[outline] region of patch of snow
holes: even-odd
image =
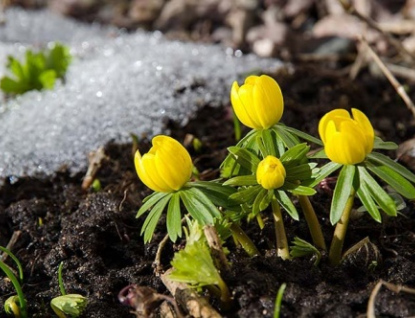
[[[164,125],[167,118],[184,124],[203,105],[221,106],[229,103],[229,92],[233,80],[242,80],[248,73],[272,71],[282,66],[281,62],[274,59],[263,59],[217,46],[167,41],[159,32],[147,33],[139,31],[127,34],[113,28],[88,25],[59,16],[47,11],[25,11],[17,8],[6,10],[6,25],[0,27],[0,76],[5,75],[5,66],[8,54],[22,55],[27,48],[35,48],[47,45],[50,41],[59,41],[69,46],[74,57],[67,74],[65,83],[59,83],[52,91],[30,92],[0,105],[0,177],[31,175],[38,173],[50,174],[66,164],[73,173],[87,167],[87,154],[110,141],[127,142],[131,140],[130,134],[151,136],[165,132]]]

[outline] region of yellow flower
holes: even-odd
[[[284,106],[283,97],[279,86],[275,80],[270,77],[265,75],[259,76],[250,76],[245,79],[245,83],[240,87],[236,81],[233,83],[231,91],[231,101],[235,114],[244,125],[254,129],[265,129],[269,128],[278,122],[282,117]]]
[[[366,115],[357,109],[352,109],[352,119],[349,112],[343,109],[335,109],[323,116],[319,123],[319,133],[324,145],[326,154],[331,161],[345,165],[350,165],[357,164],[363,161],[368,154],[372,151],[374,144],[374,130],[369,120]]]
[[[144,184],[151,189],[158,192],[171,192],[179,190],[190,178],[192,171],[192,163],[190,155],[184,147],[176,140],[167,136],[161,135],[153,138],[152,142],[153,146],[148,152],[142,156],[139,151],[136,152],[134,161],[136,170],[139,177]]]
[[[257,181],[263,188],[268,190],[271,189],[276,189],[280,187],[284,184],[286,175],[286,171],[284,167],[279,159],[273,156],[268,156],[260,162],[257,168],[256,175]]]

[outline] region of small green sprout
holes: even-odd
[[[285,291],[286,287],[286,283],[283,283],[278,290],[275,302],[274,317],[274,318],[278,318],[280,317],[282,301],[283,295]]]
[[[189,226],[189,233],[187,237],[187,243],[185,248],[175,254],[171,263],[173,270],[168,277],[172,280],[189,284],[196,288],[208,287],[208,289],[218,296],[224,308],[229,307],[231,302],[231,295],[227,286],[223,280],[214,264],[204,235],[197,222],[191,222]]]
[[[62,44],[54,43],[51,49],[41,51],[36,53],[29,49],[26,53],[24,62],[21,62],[12,56],[8,56],[8,69],[13,75],[13,77],[5,76],[0,80],[0,87],[5,93],[17,95],[22,94],[28,91],[33,90],[51,89],[55,86],[56,79],[63,79],[70,62],[71,58],[68,48]]]
[[[23,280],[23,271],[22,266],[20,262],[14,254],[9,250],[1,246],[0,245],[0,250],[10,256],[17,266],[19,274],[19,278],[14,274],[7,264],[0,260],[0,268],[6,275],[12,283],[16,291],[17,295],[17,301],[13,296],[8,299],[5,303],[5,309],[6,313],[11,314],[19,318],[27,318],[27,306],[25,298],[21,287],[21,283]]]
[[[372,175],[373,174],[391,187],[400,195],[408,199],[415,199],[415,188],[412,183],[415,183],[415,175],[405,168],[388,157],[380,153],[372,152],[373,149],[396,149],[396,145],[392,143],[387,143],[375,137],[373,128],[368,118],[360,110],[352,109],[353,119],[345,109],[336,109],[324,115],[319,124],[319,132],[324,144],[324,152],[320,152],[316,157],[323,158],[329,158],[331,161],[320,169],[310,186],[316,185],[325,178],[337,170],[341,169],[338,177],[333,196],[330,213],[330,221],[336,227],[329,254],[329,260],[332,265],[339,265],[342,255],[342,251],[349,220],[351,210],[353,206],[355,195],[359,198],[365,209],[375,221],[381,222],[381,216],[380,209],[390,216],[396,216],[398,211],[394,198],[381,187]]]
[[[19,298],[17,295],[12,295],[14,296],[10,296],[4,303],[4,307],[6,314],[11,315],[13,315],[18,318],[22,317],[21,312],[21,307],[20,303]]]
[[[81,295],[77,294],[67,294],[64,285],[62,275],[63,266],[63,262],[61,262],[58,269],[58,282],[60,290],[62,295],[52,299],[50,304],[52,309],[59,318],[74,318],[79,317],[86,307],[88,302],[87,298]]]
[[[312,255],[314,258],[314,266],[317,266],[320,262],[321,258],[321,254],[319,250],[314,246],[308,242],[296,236],[292,242],[291,250],[290,253],[293,258],[299,257],[303,257]]]
[[[87,298],[81,295],[77,294],[69,294],[56,297],[51,300],[51,307],[55,313],[59,318],[79,317],[87,305]]]
[[[94,192],[99,192],[102,188],[101,183],[99,179],[94,179],[93,183],[92,183],[91,187]]]

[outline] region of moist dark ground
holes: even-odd
[[[133,317],[129,309],[118,302],[117,295],[122,288],[132,283],[153,288],[160,293],[169,294],[159,278],[154,275],[152,265],[158,245],[165,234],[164,218],[161,220],[151,243],[145,246],[139,234],[143,219],[134,219],[144,197],[150,193],[140,182],[134,170],[131,144],[123,145],[110,144],[105,147],[107,157],[96,177],[101,181],[102,189],[98,192],[82,192],[81,185],[84,172],[72,177],[64,167],[52,177],[8,178],[0,191],[0,245],[6,246],[15,231],[21,232],[11,249],[22,262],[25,275],[23,289],[28,302],[30,317],[53,317],[49,304],[52,298],[59,295],[57,269],[60,262],[64,262],[63,278],[67,291],[87,296],[89,303],[82,317]],[[375,267],[370,266],[373,258],[364,251],[338,268],[329,267],[325,258],[317,268],[308,258],[283,261],[275,256],[275,237],[272,223],[268,219],[269,211],[265,213],[266,225],[262,232],[254,222],[242,226],[260,250],[262,255],[251,259],[231,241],[226,243],[233,270],[224,278],[234,296],[234,306],[229,312],[222,312],[224,317],[273,317],[275,295],[282,282],[287,284],[281,310],[281,317],[364,317],[370,293],[379,279],[407,286],[415,286],[415,219],[413,202],[407,202],[407,207],[395,218],[384,217],[384,223],[378,224],[365,214],[351,220],[345,245],[346,249],[367,236],[382,255]],[[411,114],[387,81],[374,78],[364,71],[354,82],[342,73],[302,64],[293,71],[283,71],[273,75],[281,85],[285,100],[284,123],[315,135],[319,119],[325,112],[334,108],[359,108],[369,116],[379,136],[384,139],[400,143],[412,137],[415,127]],[[234,144],[233,127],[228,104],[215,109],[206,105],[184,128],[172,123],[167,124],[172,136],[183,142],[188,133],[200,139],[203,145],[201,152],[197,152],[189,145],[189,150],[202,178],[208,180],[218,177],[218,168],[226,153],[226,147]],[[376,298],[376,313],[383,317],[407,317],[415,314],[415,299],[411,295],[403,293],[396,294],[383,287]],[[316,195],[311,199],[322,224],[326,240],[329,245],[333,231],[328,219],[331,191],[320,186]],[[304,220],[294,221],[286,216],[285,223],[289,241],[296,236],[311,240]],[[168,243],[163,252],[162,263],[167,270],[174,251],[183,246],[182,241],[175,244]],[[14,293],[12,285],[3,278],[0,282],[0,302]],[[149,148],[149,142],[142,138],[138,147],[144,151]]]

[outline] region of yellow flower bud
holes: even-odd
[[[286,175],[286,171],[283,165],[279,159],[273,156],[268,156],[260,162],[257,168],[256,174],[257,182],[264,188],[268,190],[280,188],[284,184]]]
[[[323,116],[319,123],[319,133],[324,145],[325,151],[327,156],[331,161],[345,165],[350,165],[357,164],[365,160],[366,156],[372,151],[374,144],[374,130],[369,120],[366,115],[357,109],[352,109],[352,119],[349,112],[343,109],[335,109]]]
[[[282,116],[284,108],[283,96],[280,88],[276,81],[270,77],[265,75],[259,76],[250,76],[245,79],[245,83],[240,87],[236,81],[233,83],[231,91],[231,102],[235,113],[239,120],[245,125],[254,129],[267,129],[279,122]]]
[[[139,151],[136,152],[135,157],[135,166],[138,176],[145,185],[151,189],[158,192],[171,192],[179,190],[190,178],[192,171],[192,163],[190,155],[184,147],[176,140],[167,136],[161,135],[153,138],[152,143],[153,147],[147,153],[142,156]]]

